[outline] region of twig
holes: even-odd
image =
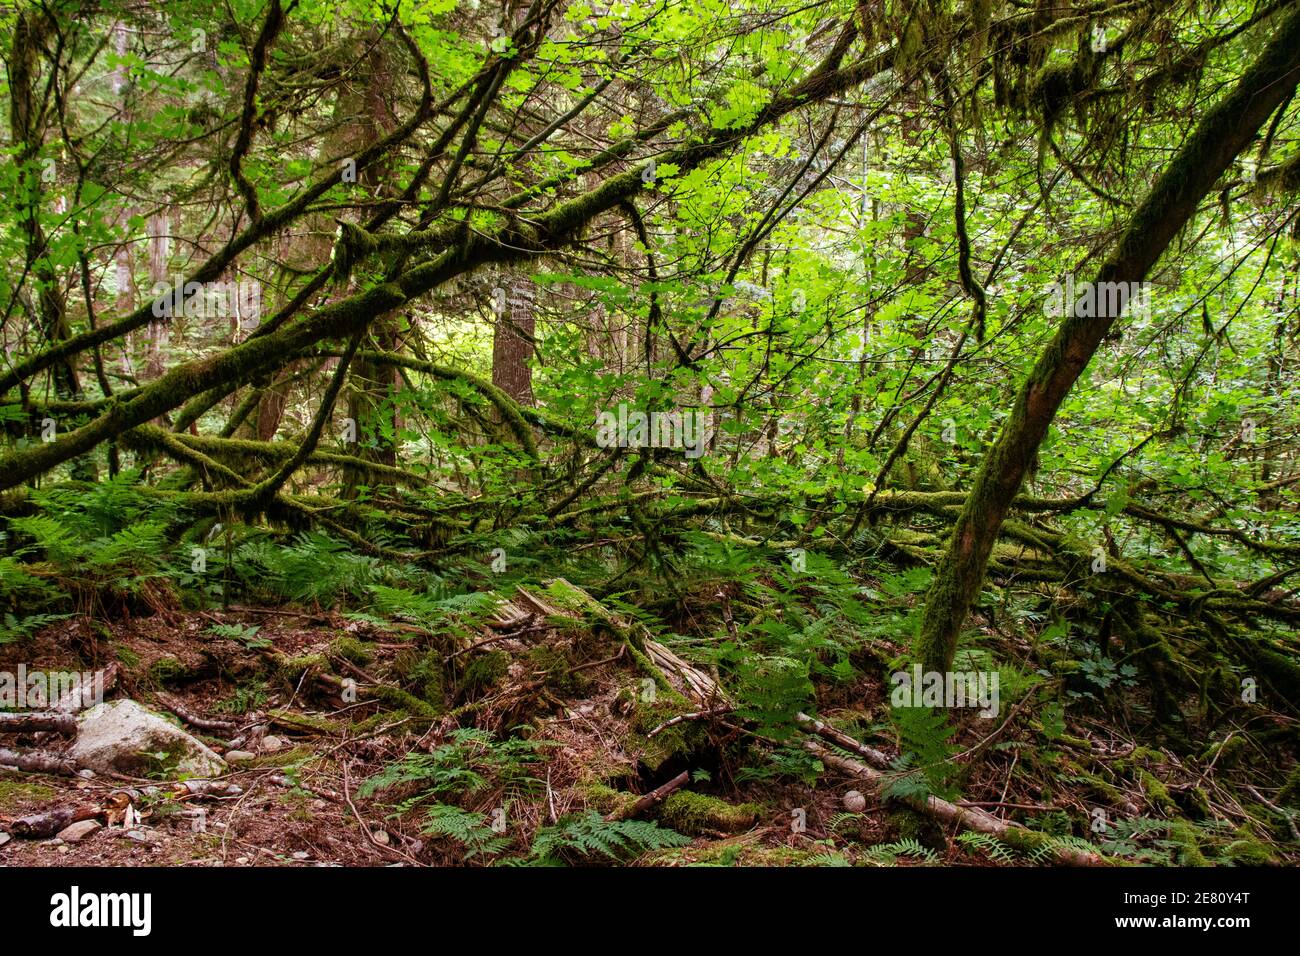
[[[607,815],[606,822],[611,822],[633,818],[653,806],[661,802],[672,793],[688,782],[689,774],[684,771],[666,783],[639,798],[635,803],[623,810],[616,810]]]
[[[646,734],[646,739],[651,739],[664,730],[679,723],[711,717],[724,715],[732,712],[732,708],[727,706],[694,712],[681,714],[662,723]]]

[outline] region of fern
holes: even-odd
[[[992,835],[967,830],[957,837],[957,842],[969,849],[983,851],[988,857],[1001,864],[1010,865],[1014,863],[1014,854],[1012,850]]]
[[[690,842],[690,838],[652,822],[635,820],[607,821],[596,811],[588,811],[580,815],[563,818],[554,825],[538,830],[530,852],[530,860],[542,864],[563,862],[572,858],[584,859],[595,856],[613,860],[622,860],[634,855],[655,850],[684,846]]]
[[[956,732],[943,712],[923,707],[896,707],[891,710],[891,716],[899,736],[901,759],[895,768],[905,773],[890,784],[887,795],[893,797],[935,794],[951,800],[957,793],[950,783],[958,768],[951,763],[951,758],[959,749],[949,741]]]
[[[466,860],[481,855],[495,855],[509,847],[511,841],[491,827],[485,814],[466,811],[454,806],[438,803],[429,808],[422,830],[425,834],[448,837],[462,844],[468,851],[465,855]]]
[[[889,866],[896,865],[899,856],[919,859],[928,864],[934,865],[940,862],[938,855],[915,839],[908,837],[892,843],[876,845],[867,849],[863,854],[866,861],[880,865]]]
[[[540,760],[544,749],[555,745],[553,741],[515,738],[495,742],[489,732],[476,729],[458,729],[451,732],[449,741],[426,753],[411,753],[391,764],[362,784],[358,792],[362,798],[399,785],[417,784],[421,786],[421,793],[398,804],[397,810],[399,814],[435,795],[454,794],[472,794],[485,790],[491,780],[513,792],[528,791],[539,783],[531,774],[531,767]]]

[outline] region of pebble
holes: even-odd
[[[860,813],[866,809],[866,800],[862,793],[855,790],[851,790],[844,795],[843,802],[845,808],[851,812]]]
[[[292,854],[292,858],[296,860],[303,861],[309,859],[309,853],[302,851],[297,851]]]
[[[247,751],[237,750],[231,750],[224,755],[225,759],[228,763],[235,763],[249,761],[256,758],[256,754]]]
[[[262,752],[274,752],[283,748],[284,742],[278,737],[273,735],[269,735],[263,738],[261,745]]]
[[[235,863],[238,865],[245,865],[249,862],[247,857],[240,856],[235,859]]]
[[[4,846],[7,843],[12,839],[8,833],[0,832],[0,847]]]

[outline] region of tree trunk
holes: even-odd
[[[494,332],[492,378],[494,384],[521,405],[534,405],[530,359],[532,358],[535,329],[535,307],[536,291],[534,283],[528,277],[514,280],[505,292],[504,306],[498,316]]]
[[[930,589],[914,656],[929,670],[950,671],[961,629],[982,582],[986,566],[1006,513],[1061,403],[1122,311],[1112,307],[1111,296],[1093,296],[1099,301],[1089,316],[1078,316],[1071,302],[1057,335],[1045,350],[1017,397],[1011,414],[977,474]],[[1295,89],[1300,78],[1300,12],[1293,12],[1275,33],[1267,48],[1227,97],[1206,116],[1134,214],[1123,237],[1096,276],[1096,284],[1140,282],[1238,154],[1253,140],[1261,126]]]

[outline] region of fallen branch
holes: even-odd
[[[24,771],[73,776],[77,775],[79,767],[75,761],[57,754],[41,751],[18,752],[0,747],[0,766],[10,766]]]
[[[196,728],[224,735],[231,735],[238,729],[238,725],[233,722],[210,718],[206,718],[194,713],[174,698],[166,694],[156,694],[157,700],[184,722]]]
[[[37,712],[35,713],[0,713],[0,733],[17,733],[50,732],[70,736],[75,735],[77,728],[76,720],[71,714],[51,712]]]
[[[79,821],[98,818],[101,811],[92,807],[61,807],[50,811],[14,819],[8,823],[7,827],[13,835],[31,839],[38,839],[52,837],[71,824]]]
[[[855,739],[821,721],[800,712],[796,714],[796,722],[805,730],[820,736],[843,749],[856,753],[864,758],[873,766],[880,770],[890,770],[892,761],[886,754],[859,742]]]
[[[931,795],[923,800],[918,797],[901,799],[906,804],[919,811],[949,824],[996,837],[1014,848],[1029,851],[1049,847],[1057,863],[1079,866],[1108,866],[1108,862],[1102,855],[1064,846],[1053,845],[1049,837],[1014,823],[1002,820],[976,807],[963,807]],[[886,778],[883,773],[858,761],[837,755],[816,740],[806,740],[803,747],[815,755],[827,765],[862,779],[879,792]]]
[[[621,810],[616,810],[607,815],[606,822],[613,822],[633,818],[661,802],[675,791],[688,782],[689,774],[684,771],[679,775],[652,791],[642,796],[634,803]]]
[[[670,727],[684,722],[716,716],[720,716],[733,712],[731,707],[720,707],[707,710],[681,714],[662,723],[646,734],[646,739],[651,739],[664,730]]]

